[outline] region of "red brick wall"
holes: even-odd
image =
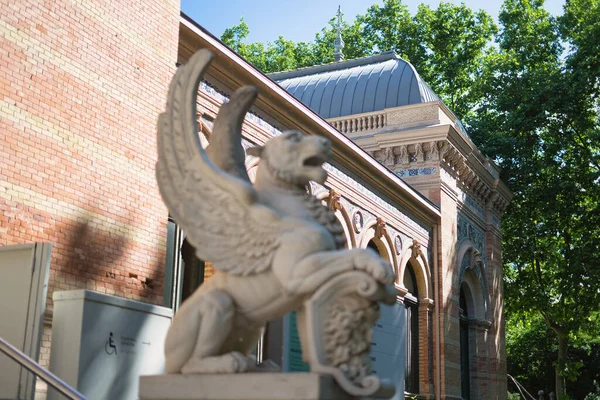
[[[84,288],[152,303],[162,303],[167,212],[159,196],[154,177],[154,166],[156,159],[156,119],[165,103],[168,84],[175,69],[178,42],[179,0],[102,1],[64,0],[59,1],[21,0],[0,3],[0,238],[0,246],[40,241],[53,243],[48,310],[52,309],[50,298],[54,290]]]

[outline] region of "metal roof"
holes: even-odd
[[[323,65],[268,75],[287,91],[323,118],[330,118],[383,110],[382,109],[441,100],[430,87],[422,80],[412,65],[398,57],[394,52],[387,52],[374,56]]]

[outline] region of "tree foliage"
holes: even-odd
[[[435,9],[421,4],[416,15],[411,16],[406,5],[397,0],[384,0],[382,7],[376,4],[368,8],[364,15],[359,15],[351,22],[342,19],[341,34],[345,44],[343,51],[346,59],[358,58],[392,50],[415,66],[423,78],[460,118],[468,117],[481,97],[478,81],[481,75],[483,57],[491,48],[491,40],[496,29],[491,17],[483,11],[475,12],[464,4],[458,5],[443,2]],[[337,36],[337,18],[332,18],[326,27],[316,34],[313,42],[295,42],[285,40],[281,35],[275,42],[244,44],[249,32],[247,24],[243,21],[223,33],[222,40],[261,71],[268,73],[333,62],[334,40]]]
[[[516,195],[503,220],[503,255],[505,262],[505,299],[510,318],[532,318],[539,314],[554,334],[557,346],[555,384],[557,393],[565,395],[566,381],[576,379],[582,364],[568,355],[569,343],[579,336],[597,332],[600,326],[595,317],[600,309],[600,178],[598,136],[598,70],[590,66],[597,60],[597,37],[584,38],[578,33],[572,33],[573,26],[588,32],[598,30],[598,17],[583,18],[584,10],[599,6],[597,1],[568,1],[565,7],[565,16],[555,20],[544,8],[542,0],[505,0],[499,16],[501,29],[497,37],[498,50],[485,61],[483,84],[484,97],[471,122],[473,138],[485,152],[496,157],[503,170],[502,177]],[[570,52],[564,58],[561,40],[570,45]],[[589,50],[596,45],[596,52]]]
[[[506,347],[509,354],[507,369],[509,374],[525,387],[529,393],[535,394],[541,388],[546,394],[555,391],[554,367],[558,352],[558,344],[556,333],[549,328],[539,313],[533,313],[527,318],[518,318],[514,316],[508,319],[506,330]],[[594,380],[598,380],[600,376],[600,337],[575,335],[570,345],[569,358],[569,363],[572,367],[576,367],[576,374],[571,374],[572,383],[569,384],[569,393],[571,398],[583,400],[594,387]],[[518,390],[509,379],[509,391],[518,392]]]
[[[384,0],[383,5],[373,5],[351,22],[343,21],[341,33],[346,45],[344,51],[346,58],[356,58],[392,50],[412,63],[423,78],[467,126],[474,141],[483,152],[495,159],[502,169],[502,180],[508,184],[515,196],[503,219],[503,249],[508,336],[509,364],[517,368],[525,359],[533,372],[547,376],[548,357],[553,357],[556,391],[564,396],[567,379],[576,379],[585,369],[581,363],[585,339],[597,337],[600,330],[600,119],[600,0],[566,0],[562,16],[555,18],[545,10],[543,0],[504,0],[496,25],[487,13],[442,1],[436,9],[421,4],[415,15],[411,15],[406,5],[397,0]],[[294,43],[281,37],[272,43],[245,43],[249,30],[243,20],[223,34],[223,41],[261,70],[267,73],[332,62],[336,29],[333,17],[313,41]],[[537,355],[546,361],[539,365],[526,356],[527,349],[522,343],[547,350]],[[525,326],[514,321],[526,321]]]

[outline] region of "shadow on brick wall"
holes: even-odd
[[[156,252],[156,248],[149,248],[123,235],[99,229],[94,227],[95,221],[88,215],[80,218],[69,227],[66,247],[59,250],[59,256],[64,254],[64,259],[57,261],[57,278],[59,282],[58,287],[68,289],[87,289],[110,295],[114,295],[155,304],[162,304],[165,261],[163,251]]]
[[[126,267],[125,262],[121,259],[126,250],[127,241],[124,237],[112,234],[92,227],[93,221],[89,215],[81,217],[68,228],[66,249],[59,249],[61,255],[65,256],[57,265],[57,276],[59,283],[64,277],[64,283],[71,288],[85,288],[108,294],[116,294],[125,290],[127,281],[121,273]]]

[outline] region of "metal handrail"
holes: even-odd
[[[68,398],[75,400],[87,400],[86,397],[71,387],[66,383],[55,375],[41,366],[36,362],[18,349],[0,337],[0,351],[34,374],[39,377],[52,387]]]
[[[523,391],[533,400],[538,400],[534,398],[516,379],[509,374],[507,374],[508,377],[512,379],[512,380],[524,399],[526,399],[525,394],[524,396]]]

